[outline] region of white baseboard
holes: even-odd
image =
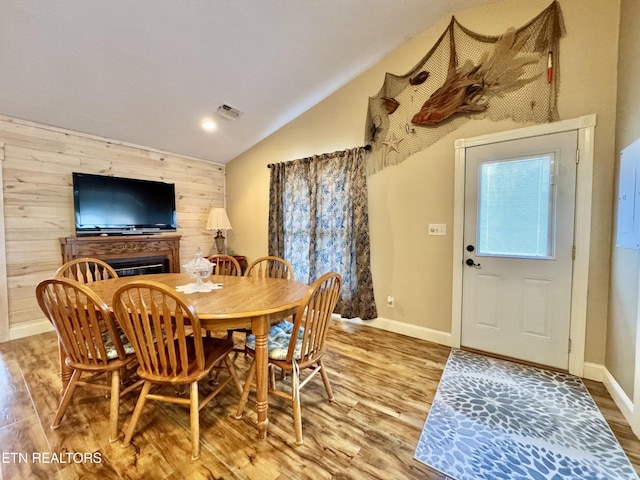
[[[630,425],[633,425],[633,420],[634,406],[633,402],[624,391],[608,370],[609,369],[604,368],[604,374],[603,383],[612,397],[614,401]]]
[[[589,380],[597,381],[603,383],[604,377],[605,377],[606,367],[602,365],[585,362],[583,366],[583,373],[582,377]]]
[[[54,331],[52,324],[47,319],[45,319],[28,322],[26,322],[10,327],[9,332],[9,340],[13,340],[47,332]]]
[[[424,327],[409,324],[389,319],[379,317],[372,320],[361,320],[360,318],[346,319],[341,319],[344,321],[369,326],[383,330],[408,336],[447,346],[452,346],[451,333],[431,329]]]
[[[634,403],[625,392],[613,376],[605,366],[591,363],[584,362],[584,378],[596,381],[603,383],[608,392],[623,415],[632,428],[635,434],[640,437],[636,427],[634,429]]]

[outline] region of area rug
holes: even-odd
[[[518,480],[523,479],[546,480],[637,480],[638,476],[580,378],[568,374],[544,370],[454,349],[450,354],[416,450],[415,458],[437,471],[457,480]]]

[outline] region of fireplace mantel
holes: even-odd
[[[133,235],[111,236],[85,236],[60,238],[61,251],[63,263],[76,258],[89,257],[97,258],[107,261],[111,260],[136,259],[147,257],[167,256],[170,272],[180,272],[179,244],[181,235],[175,234],[159,234],[157,235]]]

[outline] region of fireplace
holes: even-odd
[[[170,234],[160,234],[162,235],[124,236],[69,237],[60,239],[62,258],[63,263],[76,258],[91,257],[102,259],[111,265],[117,272],[119,276],[126,276],[157,273],[174,273],[180,271],[179,248],[180,235]]]
[[[116,259],[107,259],[106,262],[112,266],[116,271],[119,277],[140,275],[144,274],[167,273],[171,272],[170,267],[169,258],[166,256],[150,256],[148,257],[120,258]]]

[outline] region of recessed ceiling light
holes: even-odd
[[[207,119],[209,120],[204,120],[201,124],[202,127],[205,131],[210,132],[215,131],[217,127],[216,123],[212,120]]]

